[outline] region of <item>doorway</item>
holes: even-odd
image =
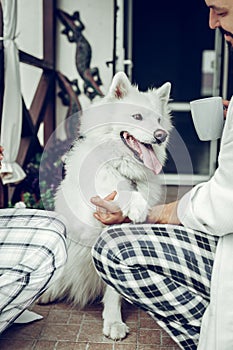
[[[210,53],[210,57],[215,57],[215,32],[209,29],[208,23],[209,11],[203,0],[191,0],[184,2],[175,2],[171,0],[164,2],[159,2],[152,0],[134,0],[132,14],[132,81],[138,84],[139,88],[144,91],[152,87],[160,87],[165,81],[170,81],[172,85],[171,98],[172,113],[175,132],[171,136],[168,158],[164,172],[170,178],[172,183],[176,182],[175,178],[179,175],[183,178],[183,184],[190,184],[190,178],[196,182],[208,179],[210,175],[210,169],[216,166],[217,143],[203,142],[198,139],[191,117],[189,103],[192,100],[204,97],[211,96],[213,91],[212,86],[205,88],[204,84],[212,84],[214,71],[206,77],[203,67],[203,62],[206,53]]]

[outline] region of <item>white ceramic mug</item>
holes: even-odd
[[[222,98],[220,97],[211,97],[195,100],[190,102],[190,105],[192,117],[196,131],[200,140],[205,141],[215,140],[221,137],[224,124],[224,118]]]

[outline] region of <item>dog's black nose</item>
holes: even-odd
[[[166,139],[168,135],[166,131],[161,129],[157,129],[154,133],[154,138],[156,139],[156,143],[160,144],[164,142]]]

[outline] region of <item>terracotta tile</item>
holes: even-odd
[[[140,317],[140,323],[139,323],[141,328],[154,329],[161,330],[161,328],[151,317],[147,318]]]
[[[54,350],[56,345],[56,342],[52,341],[48,341],[38,340],[36,343],[34,348],[32,349],[35,350]]]
[[[160,330],[156,330],[140,329],[139,332],[139,341],[140,345],[142,344],[146,345],[149,344],[160,345],[161,343],[161,334]]]
[[[114,346],[114,348],[112,349],[117,350],[130,350],[137,349],[137,345],[135,343],[134,348],[132,344],[127,344],[115,343]]]
[[[56,346],[56,350],[86,350],[87,348],[87,343],[82,343],[66,342],[58,342]],[[44,349],[43,350],[47,350],[46,348]]]
[[[141,345],[136,349],[139,350],[161,350],[161,349],[160,345]],[[172,350],[170,349],[165,349],[168,350]]]
[[[81,324],[81,329],[77,340],[80,342],[86,341],[84,342],[90,342],[107,343],[112,342],[112,340],[105,337],[102,333],[102,322],[99,323],[95,322],[87,322],[83,322],[82,326]]]
[[[111,344],[95,343],[89,343],[88,346],[88,350],[111,350],[113,349],[113,345]]]
[[[45,317],[47,317],[49,313],[49,312],[51,309],[52,308],[51,305],[42,305],[36,304],[30,309],[33,311],[40,314],[41,315]]]
[[[140,309],[139,310],[140,317],[145,318],[150,318],[152,317],[148,315],[148,313]]]
[[[83,307],[82,311],[84,314],[86,319],[94,320],[99,318],[102,319],[103,305],[101,304],[94,304],[90,305],[87,305],[84,309]]]
[[[38,338],[43,328],[44,324],[43,320],[39,320],[41,321],[36,321],[29,324],[15,324],[13,325],[4,332],[1,336],[1,338],[18,339],[31,339]]]
[[[68,324],[74,324],[78,325],[76,324],[80,325],[84,318],[84,313],[76,313],[72,312],[69,317]]]
[[[173,339],[171,337],[167,336],[162,336],[161,339],[161,344],[164,346],[177,346],[177,345]]]
[[[162,347],[159,345],[141,345],[136,349],[139,350],[179,350],[181,349],[176,349],[173,347]]]
[[[47,322],[49,323],[60,324],[68,324],[68,323],[70,316],[70,312],[68,311],[53,309],[52,310],[51,309],[47,318]]]
[[[46,305],[34,305],[33,310],[44,316],[43,320],[26,325],[13,326],[3,333],[0,337],[0,350],[7,350],[15,349],[20,350],[87,350],[180,350],[176,344],[169,336],[148,314],[134,306],[124,301],[122,308],[123,318],[130,328],[130,332],[125,339],[116,342],[103,336],[102,331],[102,304],[98,303],[87,306],[82,310],[69,304],[61,303],[57,303]]]
[[[130,322],[138,322],[138,311],[136,310],[132,310],[132,312],[127,312],[123,311],[122,313],[122,317],[123,321],[127,323],[128,324]]]
[[[138,321],[139,313],[139,308],[138,308],[131,304],[126,302],[124,302],[122,308],[122,312],[123,320],[126,322],[134,322]]]
[[[31,350],[33,346],[33,341],[31,340],[20,340],[7,339],[3,340],[0,340],[0,349],[3,350],[9,350],[13,349],[22,350]]]
[[[137,334],[138,328],[137,330],[137,325],[134,324],[136,323],[129,323],[128,325],[130,329],[129,332],[125,338],[119,341],[117,341],[117,343],[121,343],[126,344],[130,343],[131,344],[136,344],[137,340]]]
[[[96,311],[86,311],[84,314],[84,322],[102,322],[102,310],[96,310],[98,311],[94,310]]]
[[[55,340],[72,341],[76,341],[77,335],[79,331],[80,327],[75,325],[64,325],[50,324],[48,323],[46,327],[42,330],[42,333],[40,338],[44,340],[50,340],[57,341]]]

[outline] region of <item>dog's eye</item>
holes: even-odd
[[[132,117],[136,120],[142,120],[143,118],[141,114],[139,113],[135,114],[133,114]]]

